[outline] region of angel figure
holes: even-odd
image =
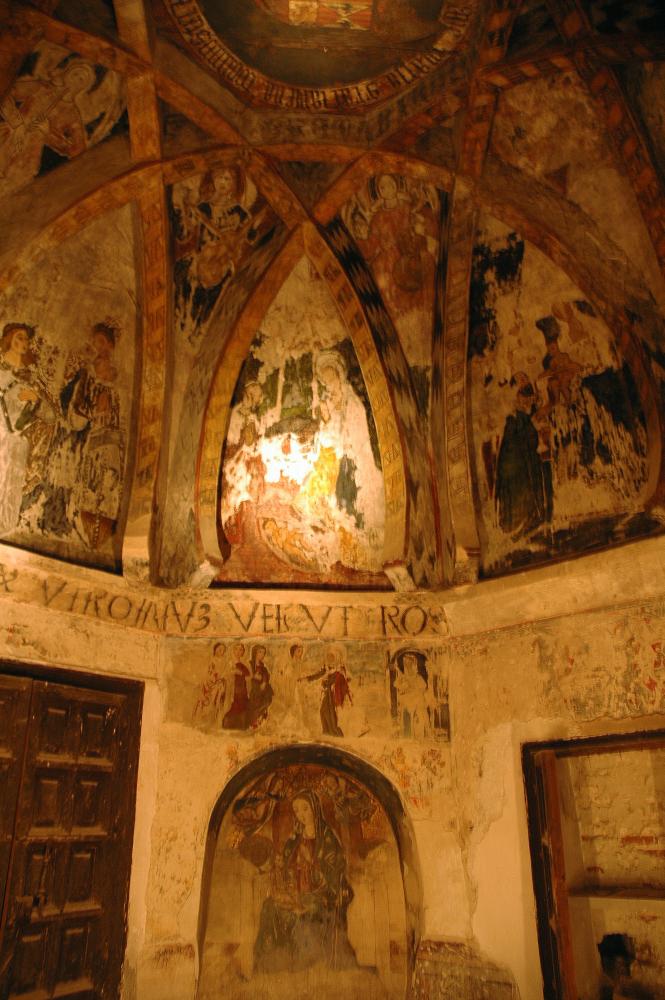
[[[61,48],[43,43],[36,52],[37,59],[32,72],[20,75],[0,105],[0,195],[6,195],[22,188],[40,172],[45,148],[61,157],[70,160],[106,136],[125,109],[118,75],[108,70],[100,80],[93,65]]]

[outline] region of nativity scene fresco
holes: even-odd
[[[218,642],[191,655],[176,672],[172,718],[214,733],[306,735],[314,739],[367,737],[397,740],[447,742],[451,739],[448,691],[449,665],[443,649],[397,645],[388,649],[375,643],[305,642],[296,639],[258,642]]]
[[[421,405],[426,409],[429,387],[435,282],[442,222],[443,200],[437,189],[421,180],[389,173],[385,173],[371,178],[343,208],[341,216],[371,271],[395,326],[412,373],[414,383]]]
[[[125,208],[93,224],[60,247],[47,279],[39,267],[25,273],[20,284],[5,298],[0,309],[0,538],[48,553],[113,569],[120,558],[122,501],[128,454],[127,428],[131,418],[135,349],[136,299],[131,211]]]
[[[219,166],[174,185],[170,192],[170,209],[174,266],[174,293],[175,333],[186,347],[196,347],[204,334],[215,308],[254,249],[269,241],[274,232],[276,218],[246,173],[236,166]]]
[[[34,178],[77,156],[106,138],[120,126],[126,104],[123,79],[113,71],[91,63],[75,53],[53,43],[42,41],[25,60],[13,85],[0,104],[0,198],[23,188]]]
[[[294,582],[382,585],[381,571],[384,541],[384,486],[376,429],[357,356],[327,288],[307,258],[302,258],[282,287],[256,333],[235,390],[222,465],[220,508],[220,525],[231,554],[219,573],[218,580]]]
[[[225,995],[230,1000],[299,1000],[315,996],[331,1000],[393,1000],[404,996],[407,963],[405,904],[398,849],[388,816],[374,795],[358,781],[330,767],[311,764],[280,766],[253,781],[237,795],[224,815],[218,834],[209,888],[199,992],[201,1000]]]
[[[534,247],[498,222],[488,219],[478,234],[473,262],[469,348],[475,457],[483,515],[484,565],[487,571],[506,569],[556,555],[577,552],[653,529],[644,510],[649,471],[646,419],[631,366],[621,354],[611,331],[575,285]]]

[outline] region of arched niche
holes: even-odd
[[[388,587],[388,578],[381,569],[402,563],[407,543],[408,498],[402,440],[388,381],[365,316],[352,285],[323,238],[312,225],[306,225],[296,232],[278,255],[260,289],[247,306],[221,358],[212,382],[204,419],[198,465],[197,522],[201,556],[219,569],[218,578],[234,582],[287,582],[291,584]],[[349,491],[336,505],[361,523],[376,513],[355,507],[355,488],[375,461],[381,488],[372,487],[380,511],[382,543],[374,564],[342,560],[340,571],[307,566],[306,556],[299,566],[294,541],[276,516],[270,515],[274,536],[266,545],[266,557],[260,553],[243,564],[240,560],[223,567],[234,555],[234,534],[224,527],[224,462],[234,413],[244,405],[241,397],[248,379],[244,370],[262,322],[294,269],[305,259],[328,296],[343,337],[348,340],[351,362],[344,361],[344,351],[341,356],[344,380],[353,381],[352,367],[356,369],[356,389],[346,386],[345,393],[361,416],[352,422],[359,428],[364,404],[368,438],[374,437],[372,459],[369,440],[367,446],[349,454],[347,468],[355,466],[356,478]],[[335,352],[314,347],[311,360],[314,370],[306,377],[314,391],[324,369],[325,356]],[[339,490],[339,476],[314,466],[307,473],[321,478],[320,493],[324,493],[326,475],[333,494]],[[291,561],[285,557],[282,570],[274,558],[280,539],[286,538],[291,547]],[[296,445],[297,431],[288,442],[280,431],[280,444],[287,456]],[[247,408],[259,411],[268,401],[247,399]],[[284,458],[285,478],[289,464],[293,459]],[[259,433],[265,431],[260,420],[255,422]],[[247,469],[248,494],[251,490],[250,473]]]
[[[391,1000],[407,996],[422,925],[422,894],[419,867],[412,828],[396,790],[384,776],[361,759],[339,750],[321,745],[292,745],[273,750],[252,761],[230,780],[212,811],[206,847],[198,929],[200,972],[197,1000],[223,995],[229,999],[310,997],[350,1000],[358,998]]]

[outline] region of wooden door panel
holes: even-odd
[[[6,900],[8,876],[25,745],[27,723],[32,685],[31,679],[0,676],[0,936],[5,923],[8,904]],[[0,969],[2,966],[2,953],[0,949]]]
[[[10,920],[14,952],[6,997],[24,1000],[99,1000],[116,996],[122,955],[130,841],[136,762],[136,740],[133,759],[129,757],[130,710],[128,696],[34,680],[23,769],[24,776],[18,799],[10,882],[12,913]],[[132,700],[133,723],[138,723],[136,698]]]

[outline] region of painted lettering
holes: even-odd
[[[247,633],[251,627],[255,619],[259,606],[259,602],[256,600],[248,618],[246,624],[232,602],[229,603],[229,607],[233,614],[245,633]]]
[[[385,637],[389,634],[389,623],[395,634],[401,635],[399,619],[399,608],[396,606],[387,606],[381,605],[381,622],[382,632]]]
[[[314,627],[318,635],[320,635],[330,616],[332,610],[332,606],[327,606],[324,613],[320,624],[318,624],[309,608],[306,605],[302,604],[300,606],[307,617]]]
[[[124,595],[115,595],[109,600],[108,607],[108,613],[111,619],[117,621],[125,621],[131,613],[133,605],[130,599]],[[114,613],[114,609],[118,609],[118,605],[121,608]]]
[[[55,599],[66,588],[66,581],[57,581],[54,591],[50,591],[49,586],[49,578],[42,580],[43,593],[44,595],[44,606],[49,607]],[[5,583],[5,590],[9,589]],[[14,577],[17,576],[15,572]]]

